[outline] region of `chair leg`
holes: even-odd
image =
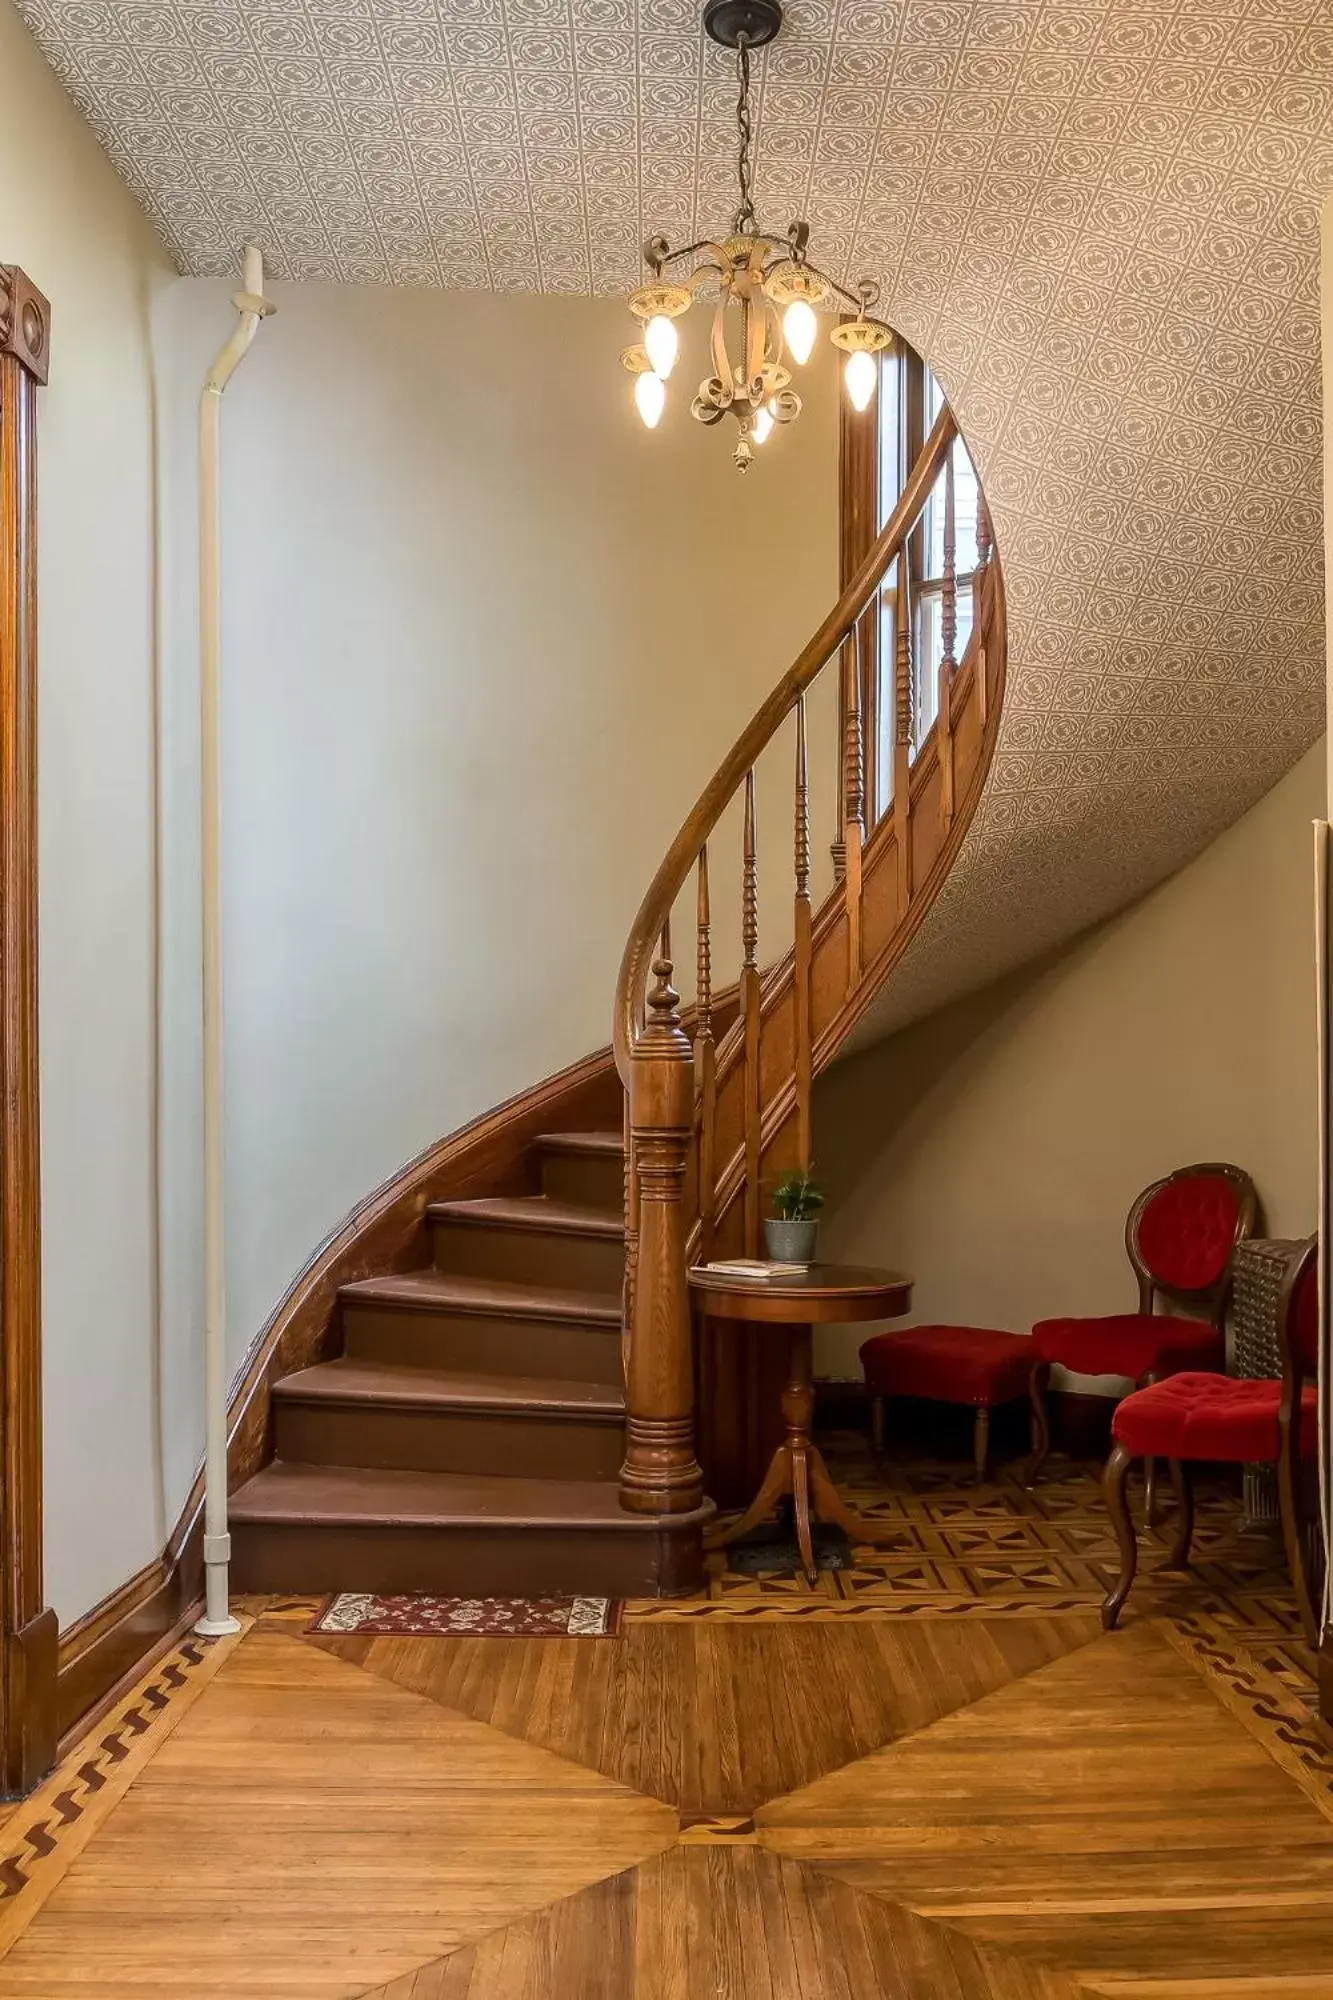
[[[1144,1528],[1150,1532],[1160,1524],[1162,1517],[1158,1492],[1157,1463],[1156,1458],[1148,1457],[1144,1465]],[[1159,1378],[1150,1372],[1140,1378],[1137,1386],[1141,1388],[1152,1386]]]
[[[1189,1464],[1177,1459],[1168,1461],[1177,1503],[1175,1528],[1165,1568],[1188,1569],[1194,1521],[1194,1502],[1192,1469]]]
[[[1024,1475],[1024,1485],[1032,1489],[1050,1452],[1051,1442],[1047,1394],[1052,1364],[1040,1360],[1032,1370],[1029,1387],[1031,1409],[1032,1451]]]
[[[974,1458],[977,1482],[983,1485],[987,1480],[990,1436],[990,1408],[985,1405],[979,1405],[976,1410],[974,1424]]]
[[[1104,1600],[1101,1611],[1101,1622],[1106,1631],[1114,1629],[1135,1577],[1137,1562],[1137,1539],[1125,1492],[1126,1480],[1132,1457],[1122,1444],[1117,1443],[1108,1459],[1103,1476],[1103,1493],[1117,1538],[1121,1561],[1119,1578]]]
[[[885,1437],[885,1397],[876,1393],[872,1398],[871,1411],[871,1429],[872,1449],[877,1460],[883,1457]]]

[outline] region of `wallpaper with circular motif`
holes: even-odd
[[[1317,0],[792,0],[781,40],[756,60],[756,188],[761,216],[777,227],[804,213],[821,263],[882,278],[885,314],[929,357],[952,398],[987,485],[1010,596],[1010,689],[990,786],[949,885],[862,1039],[977,984],[1123,904],[1177,867],[1276,780],[1323,727],[1318,278],[1318,206],[1333,190],[1333,10]],[[22,15],[185,271],[229,275],[248,236],[287,278],[602,293],[633,284],[647,233],[690,238],[734,206],[734,81],[730,59],[703,38],[696,0],[19,0]]]

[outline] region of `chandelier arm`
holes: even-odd
[[[865,312],[865,302],[860,295],[849,290],[818,267],[807,262],[805,268],[821,279],[838,298],[859,315]]]
[[[694,243],[676,250],[670,250],[660,259],[659,268],[664,269],[668,265],[702,252],[709,252],[717,261],[718,268],[722,270],[729,269],[731,261],[724,247],[711,239],[701,239]],[[682,283],[694,285],[713,273],[705,266],[688,278],[682,279]]]

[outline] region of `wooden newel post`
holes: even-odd
[[[30,1791],[54,1764],[56,1745],[57,1620],[44,1601],[42,1526],[42,1443],[39,1106],[37,969],[37,491],[36,446],[37,389],[48,379],[50,306],[20,270],[0,263],[0,1792],[10,1798]]]
[[[622,1507],[639,1514],[672,1515],[691,1512],[702,1504],[702,1476],[695,1449],[690,1301],[686,1273],[685,1180],[693,1127],[694,1063],[692,1047],[679,1022],[677,993],[670,987],[671,962],[662,956],[653,965],[655,983],[647,998],[648,1021],[633,1050],[630,1087],[632,1144],[639,1201],[639,1230],[627,1377],[627,1451],[619,1482]]]

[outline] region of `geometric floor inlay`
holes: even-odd
[[[1333,2000],[1333,1765],[1279,1552],[1240,1534],[1236,1499],[1224,1486],[1202,1492],[1195,1573],[1164,1573],[1165,1540],[1150,1542],[1120,1631],[1102,1634],[1096,1608],[1116,1559],[1091,1469],[1059,1465],[1033,1495],[1008,1475],[979,1488],[963,1468],[900,1464],[881,1478],[861,1446],[845,1443],[832,1456],[855,1504],[893,1527],[891,1547],[855,1549],[852,1568],[817,1580],[731,1573],[719,1559],[700,1599],[628,1605],[616,1637],[326,1635],[307,1630],[321,1599],[248,1600],[251,1629],[214,1651],[163,1663],[0,1834],[0,1995],[250,2000],[1059,2000]]]

